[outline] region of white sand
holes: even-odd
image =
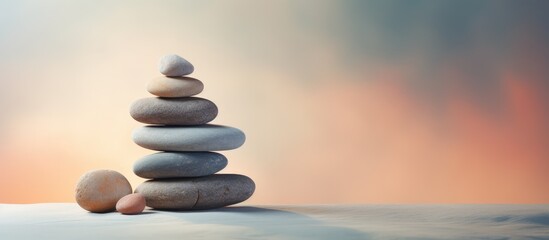
[[[143,214],[134,216],[127,216],[116,213],[98,214],[88,213],[72,203],[57,203],[53,204],[34,204],[24,205],[0,204],[0,239],[92,239],[96,240],[115,239],[139,239],[156,240],[179,239],[333,239],[337,240],[352,239],[515,239],[549,239],[549,205],[324,205],[302,206],[239,206],[200,212],[168,212],[148,210]]]

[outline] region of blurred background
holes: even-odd
[[[206,89],[200,96],[214,101],[221,111],[214,123],[240,127],[247,135],[247,141],[241,149],[223,152],[229,158],[229,166],[222,172],[246,174],[256,181],[257,191],[247,204],[382,203],[549,203],[549,1],[240,1],[0,1],[0,203],[73,202],[75,185],[81,175],[90,169],[112,169],[123,173],[135,188],[142,180],[131,172],[133,162],[152,151],[140,148],[131,141],[131,130],[141,125],[129,116],[129,106],[136,99],[152,96],[145,91],[148,80],[159,75],[157,68],[159,57],[169,53],[177,53],[195,65],[193,76],[203,81]]]

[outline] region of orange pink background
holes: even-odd
[[[205,82],[205,90],[200,96],[214,101],[221,111],[214,123],[240,127],[247,135],[247,143],[238,150],[223,152],[229,159],[229,166],[222,172],[246,174],[256,181],[257,189],[249,204],[330,203],[549,203],[549,46],[548,2],[541,1],[149,1],[66,1],[0,1],[0,193],[0,203],[73,202],[74,187],[80,175],[91,169],[112,169],[123,173],[135,187],[143,181],[131,172],[133,162],[152,151],[140,148],[131,141],[131,129],[142,125],[128,115],[129,106],[135,99],[150,96],[145,90],[148,80],[159,75],[156,62],[164,54],[177,53],[195,64],[193,76]]]

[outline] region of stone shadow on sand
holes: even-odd
[[[536,214],[527,216],[523,218],[523,221],[527,223],[537,224],[540,225],[549,226],[549,213],[544,213],[540,214]]]
[[[182,220],[192,222],[196,224],[205,224],[228,225],[248,228],[251,230],[242,233],[242,238],[256,238],[259,236],[267,236],[276,239],[328,239],[332,240],[336,239],[370,239],[371,237],[366,233],[354,229],[330,225],[324,222],[305,215],[293,212],[266,208],[241,206],[235,206],[209,210],[192,211],[193,213],[205,213],[198,216],[196,214],[191,217],[183,213],[191,213],[191,211],[182,211],[175,212],[161,211],[165,214],[180,218]],[[217,213],[212,215],[206,213]]]
[[[520,215],[514,216],[510,215],[498,216],[491,219],[495,222],[501,223],[510,222],[520,222],[526,224],[532,224],[544,226],[549,226],[549,213],[539,213],[541,214]]]

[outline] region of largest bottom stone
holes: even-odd
[[[210,209],[222,207],[242,202],[251,197],[255,189],[255,184],[249,177],[235,174],[216,174],[205,177],[152,180],[147,181],[138,186],[135,191],[144,195],[148,206],[156,209],[179,210],[189,210]]]

